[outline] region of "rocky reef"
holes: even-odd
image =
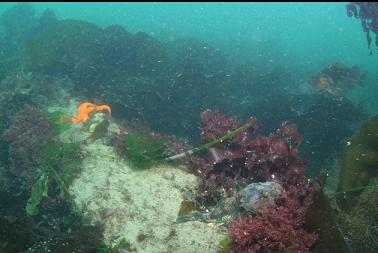
[[[50,10],[46,10],[42,13],[40,17],[36,17],[34,8],[31,4],[27,3],[20,3],[15,5],[11,8],[7,10],[1,15],[0,19],[0,23],[4,28],[4,35],[2,40],[3,44],[2,52],[2,56],[8,57],[11,56],[15,56],[21,53],[25,44],[31,40],[41,32],[44,28],[53,23],[57,21],[54,12]]]
[[[298,83],[284,67],[264,68],[264,64],[235,66],[230,64],[221,50],[201,40],[184,38],[164,42],[144,32],[131,33],[118,24],[103,28],[92,23],[79,20],[57,20],[53,11],[47,10],[38,18],[31,4],[21,3],[6,11],[0,17],[3,33],[0,37],[0,183],[0,227],[15,233],[0,233],[0,252],[217,252],[228,247],[228,252],[323,252],[318,248],[332,250],[319,227],[311,228],[309,220],[333,213],[328,197],[321,192],[322,180],[311,180],[308,176],[317,177],[324,163],[340,153],[341,148],[366,117],[363,110],[344,96],[346,91],[335,97],[330,92],[305,94],[298,91]],[[371,177],[375,177],[374,134],[376,119],[372,119],[351,139],[344,159],[339,191],[347,191],[363,184],[377,184]],[[363,242],[376,234],[376,221],[371,214],[375,212],[374,188],[361,192],[354,191],[345,197],[353,204],[339,220],[345,230],[353,240],[353,246],[366,252],[377,248],[373,239],[364,249]],[[330,65],[326,85],[344,82],[348,88],[363,80],[361,73],[340,63]],[[96,111],[89,115],[87,121],[73,122],[80,104],[107,104],[112,114]],[[168,164],[165,158],[191,149],[198,144],[205,148],[188,157]],[[210,146],[205,145],[239,128],[244,130]],[[315,85],[323,84],[319,78],[314,78]]]
[[[66,20],[57,22],[43,30],[40,35],[27,44],[21,61],[23,70],[57,76],[68,76],[75,84],[75,91],[81,96],[94,97],[104,102],[112,105],[117,117],[128,119],[132,118],[147,123],[155,129],[167,133],[175,132],[181,134],[191,132],[188,128],[197,119],[201,109],[206,105],[214,104],[222,92],[222,83],[227,79],[226,74],[223,70],[225,66],[225,60],[221,52],[202,42],[195,40],[178,40],[167,45],[144,33],[130,34],[124,28],[115,25],[102,29],[90,23],[76,20]],[[195,106],[187,107],[193,99],[198,101]],[[171,101],[168,106],[164,103],[167,99]],[[196,86],[203,86],[197,90]]]

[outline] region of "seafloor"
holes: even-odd
[[[188,253],[207,252],[219,252],[219,242],[227,236],[227,228],[218,224],[196,221],[177,224],[176,219],[184,196],[189,194],[195,190],[198,184],[198,178],[182,166],[160,166],[146,170],[134,170],[115,152],[114,147],[104,144],[102,138],[90,144],[84,140],[89,134],[91,124],[99,124],[95,120],[91,120],[89,126],[85,127],[81,124],[75,125],[61,135],[61,141],[69,143],[73,141],[80,143],[83,156],[81,173],[69,189],[78,207],[90,223],[104,225],[104,239],[106,244],[115,244],[122,239],[126,238],[136,250],[136,252],[184,252]],[[50,109],[54,110],[68,108],[75,108],[76,102],[71,99],[71,104],[62,108],[54,107]],[[119,131],[117,124],[111,121],[109,131]],[[66,113],[74,114],[70,110]]]

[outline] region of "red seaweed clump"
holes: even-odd
[[[274,179],[282,180],[283,185],[306,182],[305,178],[303,174],[305,162],[298,157],[298,146],[302,141],[302,137],[297,131],[296,125],[286,122],[282,123],[281,127],[275,133],[268,136],[255,137],[255,134],[260,127],[256,122],[256,118],[250,118],[251,127],[246,131],[237,135],[231,140],[225,141],[209,149],[207,157],[192,157],[191,160],[195,164],[202,179],[198,189],[198,193],[199,201],[205,204],[211,204],[215,203],[222,197],[229,197],[234,194],[237,183],[241,183],[246,185],[253,182],[262,182]],[[213,140],[242,125],[238,121],[227,116],[222,112],[207,110],[201,114],[203,125],[202,137],[209,141]]]
[[[298,133],[296,125],[283,122],[277,131],[267,136],[255,136],[259,127],[254,118],[250,118],[251,127],[231,140],[224,141],[209,149],[207,156],[192,157],[191,161],[195,164],[202,179],[197,191],[198,201],[205,205],[214,204],[225,197],[235,196],[237,186],[241,186],[256,182],[275,181],[283,186],[284,192],[276,202],[276,206],[265,208],[260,214],[253,214],[245,213],[229,225],[229,235],[233,248],[233,253],[282,252],[299,252],[304,253],[308,252],[317,239],[317,235],[306,232],[303,227],[307,211],[320,187],[312,185],[304,174],[306,162],[299,156],[298,148],[304,138]],[[213,140],[242,125],[238,121],[227,116],[221,112],[207,110],[202,114],[203,128],[202,136],[209,141]]]
[[[25,108],[13,116],[10,120],[10,124],[9,128],[5,130],[3,136],[9,143],[9,154],[10,172],[18,178],[22,178],[26,184],[25,186],[30,187],[35,180],[39,173],[37,169],[43,162],[43,157],[44,147],[52,140],[53,136],[52,124],[45,114],[36,108],[31,106],[25,106]]]
[[[225,134],[230,130],[235,129],[241,126],[241,124],[236,120],[227,116],[226,114],[220,111],[215,111],[208,109],[201,113],[201,118],[203,125],[202,131],[201,135],[203,139],[210,140],[212,140]]]
[[[261,215],[254,218],[243,216],[239,217],[235,222],[229,226],[229,232],[230,240],[233,246],[233,253],[253,253],[262,252],[266,253],[287,252],[291,252],[310,253],[310,247],[316,242],[317,234],[306,232],[303,228],[307,211],[312,202],[313,196],[317,189],[309,187],[299,194],[298,189],[294,187],[285,193],[277,202],[277,206],[266,208]],[[303,201],[299,200],[304,197]]]

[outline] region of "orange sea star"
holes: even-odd
[[[103,110],[107,110],[109,113],[110,116],[111,114],[111,110],[110,106],[106,105],[97,105],[87,102],[85,102],[81,104],[78,109],[78,116],[69,118],[71,119],[69,120],[74,123],[85,122],[88,120],[91,113]]]

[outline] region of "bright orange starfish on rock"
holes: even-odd
[[[87,102],[85,102],[81,104],[78,109],[78,116],[69,118],[71,119],[69,120],[74,123],[85,122],[88,120],[91,113],[103,110],[105,110],[109,112],[109,115],[111,115],[111,110],[110,106],[106,105],[97,105]]]

